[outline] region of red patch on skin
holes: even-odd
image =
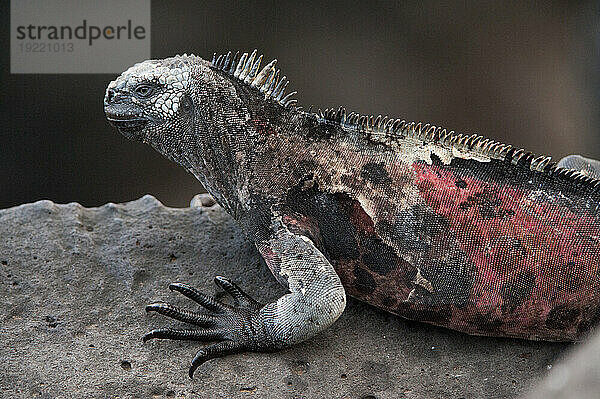
[[[290,228],[298,230],[303,232],[306,230],[316,229],[316,223],[306,216],[300,215],[293,215],[295,216],[288,215],[284,215],[283,220],[284,224]]]
[[[273,265],[276,260],[276,255],[273,251],[269,246],[259,246],[259,251],[267,264],[271,270],[273,270],[271,266],[272,265]]]
[[[254,119],[250,119],[250,121],[260,135],[275,135],[276,133],[275,131],[267,121],[256,118],[252,118]]]
[[[461,310],[455,309],[450,327],[466,331],[465,325],[473,322],[473,316],[484,316],[488,321],[501,320],[502,324],[495,335],[521,336],[526,338],[573,339],[578,335],[577,326],[598,309],[600,298],[599,271],[600,261],[600,225],[598,219],[585,213],[578,214],[552,198],[552,194],[546,193],[543,199],[533,191],[496,182],[486,182],[467,176],[456,176],[452,172],[436,166],[418,163],[412,165],[416,173],[415,181],[424,200],[437,213],[449,221],[461,248],[476,266],[476,275],[470,299],[473,305]],[[552,309],[562,305],[581,311],[581,315],[562,331],[548,329],[545,322]],[[505,302],[507,290],[518,295],[520,290],[529,294],[512,309]],[[528,281],[534,281],[530,287],[522,286]],[[529,280],[518,276],[533,276]]]
[[[294,214],[292,215],[284,215],[282,219],[283,222],[292,233],[298,234],[306,236],[313,241],[317,248],[323,248],[323,244],[318,225],[317,221],[305,215]]]
[[[373,221],[369,216],[363,209],[359,201],[353,201],[345,207],[348,209],[345,209],[349,217],[351,223],[360,231],[369,235],[374,233],[374,225]]]
[[[280,274],[280,268],[281,261],[280,257],[270,246],[263,243],[257,244],[257,248],[274,276],[278,281],[281,284],[285,287],[287,287],[287,281],[286,277]]]

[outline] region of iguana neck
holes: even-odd
[[[193,101],[211,105],[207,107],[199,107],[194,111],[193,128],[193,139],[176,161],[181,164],[198,179],[219,204],[229,212],[234,218],[239,219],[248,208],[248,198],[247,183],[252,155],[256,150],[263,151],[265,136],[279,133],[284,126],[289,126],[290,120],[308,116],[293,108],[286,108],[272,100],[266,100],[263,94],[223,73],[216,76],[221,80],[217,85],[218,89],[211,92],[200,90],[195,92]]]

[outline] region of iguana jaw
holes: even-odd
[[[128,139],[142,141],[144,136],[143,131],[149,121],[147,118],[138,114],[133,114],[130,112],[125,112],[116,105],[106,105],[105,110],[106,118],[114,127],[118,129],[120,133]]]

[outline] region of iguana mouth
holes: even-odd
[[[149,120],[145,118],[137,116],[117,115],[112,115],[106,112],[106,117],[109,122],[123,134],[126,138],[130,139],[134,139],[141,140],[142,138],[140,133],[147,124]]]
[[[144,118],[135,118],[115,117],[107,116],[107,120],[112,124],[119,129],[140,129],[144,127],[148,122],[148,120]]]

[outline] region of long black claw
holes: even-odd
[[[227,332],[222,329],[205,329],[181,330],[166,328],[153,330],[143,336],[143,342],[146,342],[151,339],[164,339],[187,340],[209,341],[227,339]]]
[[[247,294],[242,290],[234,283],[230,280],[224,277],[220,276],[216,276],[214,282],[220,287],[230,295],[231,295],[237,304],[241,304],[248,307],[262,307],[262,305]]]
[[[148,312],[153,311],[171,318],[184,322],[200,326],[205,326],[215,324],[216,320],[214,316],[188,311],[166,303],[159,302],[148,305],[144,309]]]
[[[218,276],[214,282],[235,299],[236,305],[232,306],[220,302],[214,298],[204,294],[184,283],[173,283],[168,286],[173,291],[178,291],[207,309],[209,313],[200,313],[179,308],[168,303],[158,302],[146,306],[146,311],[158,313],[181,321],[198,325],[200,329],[181,329],[163,328],[153,330],[143,336],[143,342],[153,339],[165,339],[211,341],[216,342],[199,350],[192,361],[189,372],[190,378],[201,364],[211,359],[248,350],[264,350],[270,347],[264,342],[269,341],[259,329],[255,328],[262,322],[259,318],[262,305],[249,296],[236,285],[228,279]]]
[[[244,346],[241,344],[230,340],[224,341],[204,347],[197,352],[191,364],[189,371],[189,377],[192,378],[195,371],[200,365],[209,360],[244,351]]]
[[[221,313],[227,310],[227,305],[223,304],[219,302],[214,298],[206,295],[200,292],[194,288],[186,284],[180,283],[173,283],[169,285],[169,289],[173,291],[177,291],[181,293],[185,296],[193,300],[199,304],[212,312]]]

